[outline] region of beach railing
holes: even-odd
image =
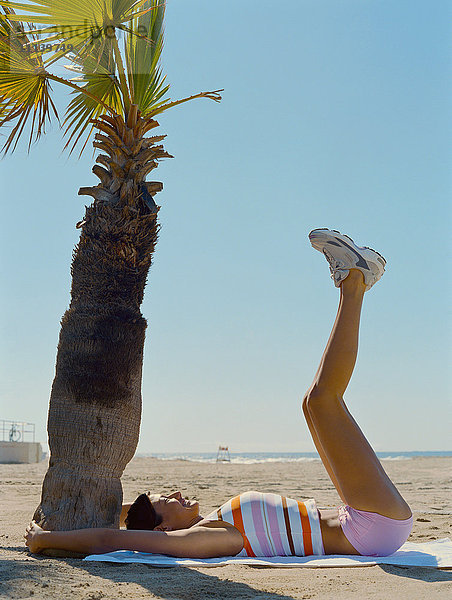
[[[26,422],[0,419],[0,430],[2,438],[0,441],[0,464],[7,464],[39,463],[44,457],[41,444],[35,441],[35,424]]]
[[[24,422],[8,420],[0,420],[0,429],[2,437],[1,441],[14,442],[35,442],[35,424],[33,423]]]

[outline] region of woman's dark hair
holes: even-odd
[[[145,493],[139,495],[131,506],[128,512],[125,520],[126,528],[136,530],[152,530],[162,522],[162,518],[157,515],[147,494]]]

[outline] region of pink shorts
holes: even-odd
[[[413,516],[405,520],[398,520],[383,516],[376,513],[357,510],[347,505],[339,507],[339,519],[342,530],[346,538],[361,555],[368,556],[387,556],[397,551],[407,539],[411,531],[413,523]]]

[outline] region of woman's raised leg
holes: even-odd
[[[314,426],[312,420],[311,416],[307,407],[307,402],[303,401],[302,406],[305,418],[313,440],[315,446],[325,468],[342,501],[346,504],[346,500],[344,496],[338,481],[330,464],[327,456],[321,444]]]
[[[366,289],[362,272],[352,268],[340,285],[340,302],[336,319],[319,367],[313,382],[303,400],[303,408],[316,445],[325,467],[344,502],[356,509],[378,513],[391,518],[403,520],[409,518],[411,514],[409,507],[385,472],[381,464],[367,440],[345,405],[343,396],[353,371],[357,356],[359,327],[363,297]]]

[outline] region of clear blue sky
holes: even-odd
[[[451,450],[450,307],[451,78],[450,2],[409,0],[299,0],[168,1],[164,63],[173,99],[201,91],[225,88],[221,105],[203,99],[178,107],[159,119],[167,150],[175,156],[153,172],[151,178],[163,181],[166,189],[158,197],[162,229],[142,309],[149,322],[144,361],[141,452],[212,451],[222,442],[235,451],[308,451],[314,449],[299,409],[301,395],[311,382],[337,309],[338,291],[331,282],[326,261],[310,247],[306,234],[313,228],[327,226],[349,234],[358,244],[369,245],[383,252],[389,263],[383,280],[366,295],[357,367],[345,399],[376,450]],[[79,236],[74,224],[81,219],[88,198],[76,196],[79,187],[97,183],[90,149],[79,161],[61,154],[61,134],[56,124],[28,156],[24,146],[0,163],[1,195],[1,273],[0,418],[35,421],[39,439],[44,443],[48,401],[53,376],[60,319],[69,303],[71,252]],[[58,106],[63,109],[67,92],[54,84]]]

